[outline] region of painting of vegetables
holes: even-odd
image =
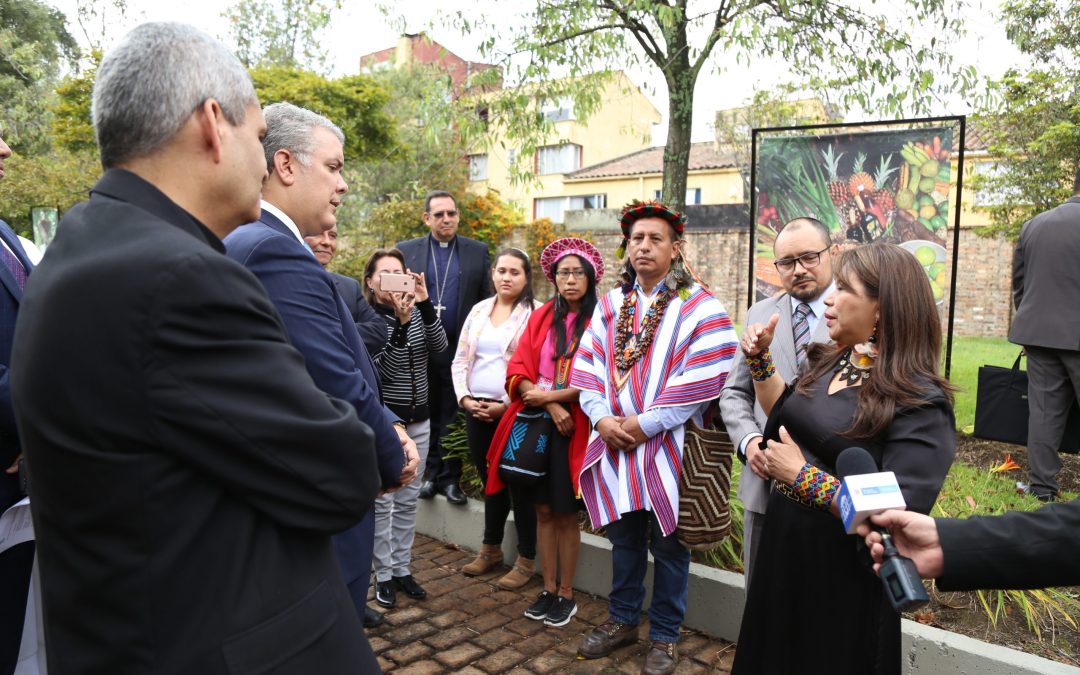
[[[783,224],[797,217],[812,216],[828,226],[833,242],[844,247],[877,241],[897,243],[919,241],[945,249],[950,230],[949,216],[957,198],[952,180],[953,130],[951,126],[819,135],[766,134],[761,137],[755,169],[755,283],[758,299],[783,290],[773,264],[772,243]],[[940,284],[940,274],[931,280]]]

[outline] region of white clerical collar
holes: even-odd
[[[429,235],[433,241],[437,243],[440,248],[447,248],[454,242],[454,238],[447,242],[444,242],[435,238],[433,235]]]
[[[280,220],[306,248],[309,248],[307,244],[294,221],[286,214],[276,206],[264,200],[261,200],[261,208],[269,212]]]

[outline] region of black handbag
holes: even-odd
[[[1028,391],[1028,378],[1026,372],[1020,369],[1021,351],[1011,368],[986,365],[979,367],[974,429],[973,435],[978,438],[1022,445],[1027,445],[1029,416]],[[1080,406],[1075,400],[1068,417],[1060,448],[1061,452],[1076,453],[1080,448]]]
[[[505,445],[500,455],[498,469],[499,476],[505,483],[526,486],[535,484],[547,475],[549,464],[549,453],[547,452],[554,426],[551,416],[544,408],[523,408],[515,417]]]

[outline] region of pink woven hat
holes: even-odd
[[[543,271],[548,280],[555,284],[554,273],[557,262],[567,255],[576,255],[588,261],[594,268],[596,275],[595,281],[599,284],[604,272],[604,264],[602,255],[593,244],[583,239],[574,237],[568,237],[556,240],[547,246],[542,252],[540,258],[540,264]]]

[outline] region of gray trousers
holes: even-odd
[[[407,434],[416,443],[420,460],[417,476],[413,482],[398,491],[378,497],[374,504],[375,522],[373,562],[377,581],[388,581],[393,577],[410,575],[411,550],[415,536],[417,502],[430,444],[430,419],[407,425]]]
[[[1029,466],[1029,478],[1032,491],[1037,495],[1054,494],[1059,491],[1057,475],[1062,465],[1059,455],[1069,412],[1074,400],[1080,395],[1080,351],[1050,349],[1038,347],[1025,347],[1027,354],[1029,420],[1027,449]]]
[[[766,514],[744,509],[743,542],[744,583],[747,593],[750,585],[753,568],[757,555],[757,550],[760,544],[760,538],[766,518]],[[750,471],[749,467],[744,467],[743,471]]]

